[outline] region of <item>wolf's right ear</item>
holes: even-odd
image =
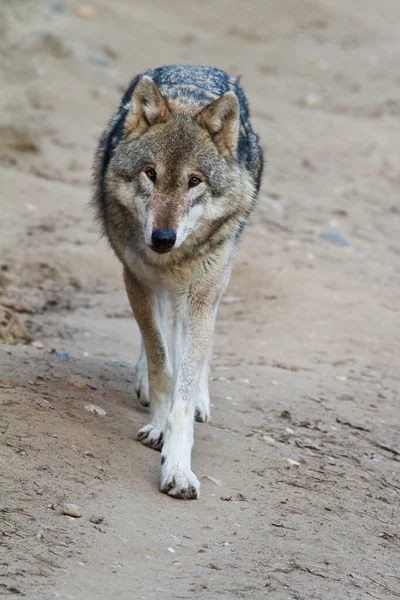
[[[164,122],[170,113],[166,102],[153,80],[147,76],[143,76],[133,92],[130,111],[125,120],[125,135],[132,137],[136,137],[140,135],[157,123]]]

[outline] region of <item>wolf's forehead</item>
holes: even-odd
[[[170,165],[182,168],[186,165],[199,161],[206,152],[212,151],[212,144],[208,142],[206,136],[202,135],[200,127],[189,119],[179,119],[154,130],[146,139],[147,150],[153,155],[155,159]]]

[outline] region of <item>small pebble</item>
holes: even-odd
[[[290,459],[286,459],[286,460],[288,467],[289,468],[296,467],[296,468],[300,466],[300,463],[297,461],[293,459],[289,458]]]
[[[87,387],[85,383],[75,380],[74,381],[70,381],[71,385],[76,388],[76,389],[81,391],[82,390],[86,389],[86,387]]]
[[[171,553],[175,553],[175,551],[172,547],[168,547],[167,550],[167,551]]]
[[[86,5],[81,5],[75,9],[75,14],[82,19],[90,19],[95,17],[96,15],[96,11],[93,7]]]
[[[222,303],[225,304],[232,304],[236,303],[241,302],[242,299],[240,297],[228,296],[227,296],[222,299]]]
[[[210,481],[216,485],[219,486],[221,485],[221,481],[220,481],[216,479],[211,476],[206,475],[205,477],[204,475],[204,479],[206,479]]]
[[[104,416],[107,414],[105,410],[98,406],[93,404],[88,404],[90,405],[85,405],[85,409],[88,411],[93,413],[99,416]]]
[[[99,515],[92,515],[90,518],[90,522],[91,522],[95,524],[100,524],[104,522],[104,517]]]
[[[211,524],[207,524],[202,528],[214,530],[214,528]]]
[[[271,446],[275,444],[275,440],[272,438],[267,436],[263,436],[263,440],[269,445],[271,445]]]
[[[304,99],[303,102],[304,105],[311,108],[320,106],[323,102],[323,98],[320,94],[311,92],[312,93],[307,94]]]
[[[350,246],[349,242],[342,236],[338,233],[334,231],[329,231],[325,232],[322,232],[319,237],[323,240],[327,241],[333,244],[337,245],[341,247],[346,247]]]
[[[70,354],[69,352],[65,352],[61,351],[62,352],[56,351],[56,356],[62,360],[68,360],[70,358]]]
[[[54,1],[56,2],[51,3],[49,7],[50,10],[55,13],[62,13],[65,11],[65,7],[63,3],[59,1]]]
[[[172,562],[172,565],[176,567],[182,567],[183,565],[183,563],[177,560],[176,560]]]
[[[78,506],[74,504],[67,504],[69,503],[63,505],[63,514],[66,515],[76,518],[81,518],[82,514]]]
[[[31,344],[32,347],[40,350],[44,348],[44,346],[42,342],[38,341],[33,341]]]
[[[109,57],[103,53],[99,52],[95,53],[90,56],[90,61],[96,64],[103,66],[108,66],[111,62]]]

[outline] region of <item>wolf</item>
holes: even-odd
[[[250,122],[249,105],[238,79],[216,68],[200,66],[172,65],[149,70],[135,77],[124,94],[118,110],[101,137],[94,162],[93,174],[94,188],[93,203],[104,233],[123,266],[123,277],[129,301],[142,336],[141,352],[135,370],[135,388],[141,404],[151,407],[149,422],[138,431],[137,438],[144,445],[161,451],[161,491],[177,498],[192,499],[199,497],[199,482],[191,468],[194,419],[204,422],[210,420],[210,401],[208,385],[214,325],[219,303],[229,280],[232,258],[240,236],[255,205],[263,172],[263,151]],[[172,360],[167,345],[167,321],[168,299],[174,310]]]

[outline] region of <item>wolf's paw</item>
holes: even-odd
[[[140,429],[137,434],[137,439],[145,445],[156,450],[160,451],[162,447],[163,443],[163,430],[160,428],[152,424],[148,424]]]
[[[134,375],[134,388],[137,395],[139,401],[141,405],[146,407],[150,405],[148,375],[147,362],[139,360],[135,368]]]
[[[160,488],[161,492],[180,499],[195,499],[199,498],[200,485],[198,479],[190,469],[183,469],[182,467],[176,466],[171,468],[163,466]]]
[[[195,420],[199,422],[207,422],[211,419],[210,408],[210,401],[209,396],[199,395],[196,401],[195,410]]]

